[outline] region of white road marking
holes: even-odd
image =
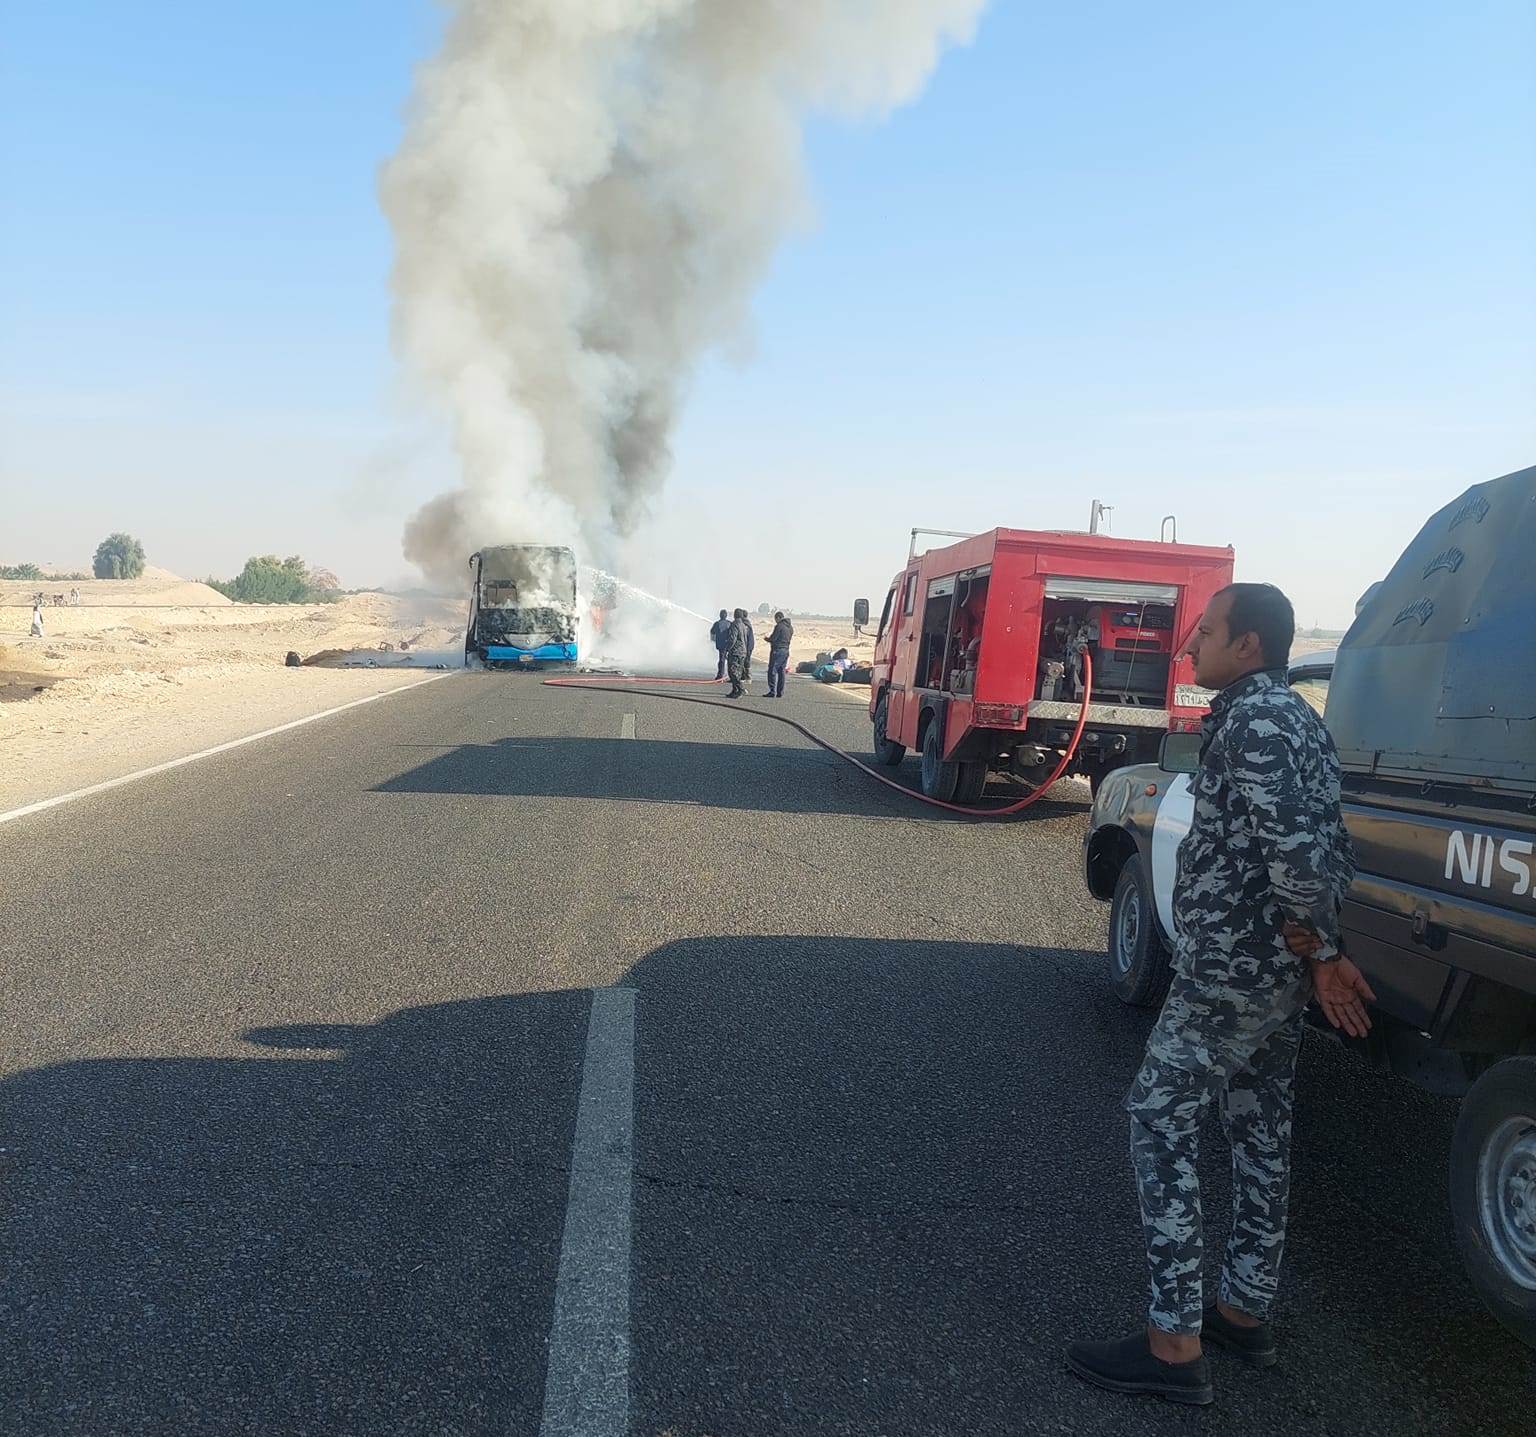
[[[593,992],[547,1361],[546,1382],[540,1437],[627,1437],[629,1426],[631,1192],[632,1186],[635,990],[603,987]]]
[[[635,739],[635,713],[623,713],[621,721],[621,739]]]
[[[448,672],[439,672],[398,688],[383,691],[237,739],[118,777],[50,798],[38,801],[0,814],[0,824],[113,789],[265,738],[306,725],[353,708],[404,692],[448,676]]]

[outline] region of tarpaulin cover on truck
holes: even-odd
[[[1536,470],[1535,466],[1474,486],[1428,521],[1382,583],[1369,594],[1339,649],[1327,703],[1327,720],[1347,770],[1475,783],[1536,792]]]

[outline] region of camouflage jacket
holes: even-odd
[[[1340,810],[1340,768],[1334,744],[1320,717],[1287,683],[1283,669],[1249,674],[1217,695],[1204,725],[1200,768],[1191,780],[1194,800],[1191,828],[1180,845],[1173,902],[1179,965],[1187,975],[1203,955],[1242,959],[1247,971],[1270,958],[1293,964],[1280,931],[1288,919],[1315,930],[1323,940],[1320,958],[1338,955],[1340,906],[1353,876],[1354,856]]]
[[[750,656],[753,646],[753,632],[747,620],[734,620],[731,625],[728,634],[725,649],[729,656],[744,659]]]

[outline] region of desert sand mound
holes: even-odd
[[[71,589],[79,589],[81,607],[125,606],[130,607],[177,606],[182,607],[227,606],[231,601],[204,583],[185,580],[164,570],[146,568],[145,575],[133,580],[75,580],[47,579],[32,581],[0,581],[0,604],[30,604],[35,593],[44,592],[47,605],[55,594],[68,595]]]

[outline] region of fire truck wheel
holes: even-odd
[[[958,780],[955,793],[955,801],[962,804],[974,804],[980,800],[984,792],[988,771],[988,765],[985,759],[960,763]]]
[[[1162,1003],[1171,982],[1170,956],[1157,929],[1153,908],[1153,893],[1139,855],[1133,855],[1124,863],[1117,882],[1110,911],[1108,951],[1110,987],[1124,1004],[1141,1007],[1157,1007]]]
[[[921,789],[926,796],[945,802],[953,800],[959,777],[959,763],[942,759],[942,723],[935,719],[928,723],[923,734],[921,760]]]
[[[900,764],[905,756],[906,750],[904,746],[889,739],[886,733],[888,710],[888,692],[883,692],[877,702],[874,720],[874,756],[879,763],[885,766],[894,767]]]

